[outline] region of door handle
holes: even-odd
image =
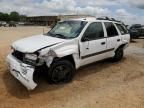
[[[101,45],[105,45],[106,43],[107,42],[102,42]]]
[[[120,40],[121,39],[117,39],[118,43]]]

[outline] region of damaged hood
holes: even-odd
[[[48,36],[42,35],[36,35],[38,36],[34,36],[22,39],[17,41],[12,44],[12,47],[16,50],[20,51],[24,53],[32,53],[43,48],[52,46],[60,43],[66,41],[66,40],[58,38]]]

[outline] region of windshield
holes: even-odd
[[[53,37],[63,38],[64,39],[69,39],[77,37],[81,32],[84,27],[87,23],[88,22],[82,21],[62,21],[64,22],[60,22],[55,25],[52,29],[53,30],[51,30],[46,34]]]

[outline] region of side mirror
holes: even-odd
[[[89,39],[85,36],[84,36],[81,41],[84,42],[89,41]]]

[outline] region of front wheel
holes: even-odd
[[[117,62],[118,61],[122,60],[124,53],[123,48],[118,48],[115,52],[115,56],[113,57],[113,61]]]
[[[60,83],[65,83],[69,82],[73,79],[75,71],[75,69],[72,63],[67,60],[61,60],[57,61],[53,63],[52,64],[48,72],[48,82],[51,83],[57,84]]]

